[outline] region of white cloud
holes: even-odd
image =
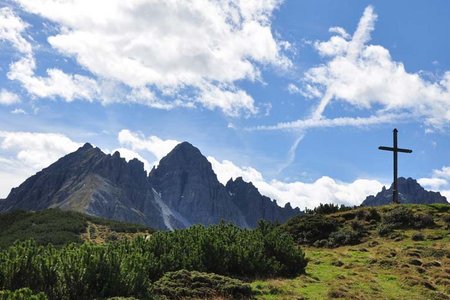
[[[10,112],[13,114],[22,114],[26,115],[28,113],[24,110],[19,108],[16,108]]]
[[[374,12],[372,6],[367,6],[356,30],[351,39],[341,30],[335,28],[329,31],[339,33],[327,41],[314,43],[315,48],[327,62],[322,65],[309,69],[305,75],[305,83],[319,90],[323,91],[321,100],[312,117],[320,118],[329,102],[336,100],[343,101],[360,108],[370,108],[376,105],[380,105],[383,113],[388,112],[396,113],[406,111],[418,117],[424,118],[427,124],[436,126],[450,122],[450,71],[446,72],[441,78],[435,81],[430,81],[422,78],[420,72],[414,73],[407,72],[403,64],[392,59],[388,50],[382,46],[369,44],[377,16]]]
[[[0,92],[0,105],[9,105],[16,104],[20,102],[20,99],[18,95],[14,93],[8,91],[4,89],[1,89]]]
[[[227,160],[219,161],[213,157],[209,156],[208,159],[211,163],[215,172],[218,176],[219,181],[224,184],[231,178],[242,177],[245,181],[252,182],[259,190],[262,194],[277,200],[277,202],[281,207],[290,202],[293,207],[298,207],[302,209],[306,207],[313,208],[317,206],[321,203],[330,203],[350,205],[360,205],[366,196],[375,194],[381,190],[383,184],[376,180],[362,179],[358,179],[352,182],[348,183],[335,180],[327,176],[324,176],[311,183],[306,183],[298,181],[294,182],[285,182],[277,180],[266,181],[260,172],[251,167],[240,167]]]
[[[99,95],[99,88],[96,81],[86,76],[68,74],[58,69],[46,69],[47,75],[46,77],[36,76],[34,73],[36,68],[35,59],[32,54],[31,54],[10,65],[10,69],[7,75],[10,80],[18,80],[26,90],[33,95],[42,98],[49,98],[60,97],[67,101],[72,101],[76,99],[83,99],[91,101]]]
[[[291,129],[300,130],[305,130],[313,128],[341,127],[345,126],[360,127],[365,127],[379,124],[397,122],[401,121],[405,119],[407,115],[405,114],[394,114],[386,113],[388,114],[373,115],[369,117],[340,117],[332,119],[322,118],[313,118],[288,122],[279,123],[275,125],[262,125],[251,128],[248,130],[287,130]]]
[[[29,26],[15,15],[11,8],[7,7],[0,8],[0,40],[8,41],[12,43],[12,45],[22,53],[31,53],[31,46],[26,39],[22,38],[22,32]]]
[[[287,91],[291,94],[300,94],[301,92],[301,91],[295,84],[291,83],[287,85]]]
[[[242,177],[246,181],[258,182],[263,180],[262,174],[255,169],[251,167],[238,167],[232,162],[228,160],[224,160],[220,161],[209,155],[207,158],[216,174],[218,178],[219,182],[225,185],[230,178],[236,179],[238,177]]]
[[[46,167],[64,155],[74,151],[82,145],[73,141],[69,138],[61,134],[49,133],[19,132],[0,131],[0,148],[4,151],[11,151],[16,153],[15,158],[31,169],[37,170]]]
[[[419,180],[418,178],[418,183],[424,187],[424,188],[432,190],[438,190],[442,187],[448,185],[448,181],[442,178],[420,178]]]
[[[439,177],[447,179],[450,179],[450,167],[446,166],[445,166],[438,170],[433,170],[433,174],[435,177]]]
[[[9,42],[21,53],[23,57],[10,65],[10,69],[7,75],[8,79],[19,81],[22,85],[31,95],[43,98],[50,97],[60,97],[67,101],[71,101],[75,99],[86,99],[92,101],[95,97],[99,97],[99,88],[96,81],[86,76],[67,74],[60,70],[55,68],[46,69],[47,77],[35,76],[36,63],[31,43],[24,37],[25,30],[30,26],[14,13],[12,9],[5,7],[0,10],[0,40],[4,40]],[[0,94],[0,104],[9,104],[16,103],[20,100],[18,96],[9,92],[2,90]]]
[[[403,63],[393,60],[388,50],[382,46],[370,44],[371,36],[377,17],[372,6],[367,6],[352,37],[342,27],[332,27],[329,31],[335,34],[327,41],[317,41],[313,43],[315,49],[323,59],[324,63],[305,71],[301,92],[304,97],[320,100],[309,118],[268,126],[260,126],[256,128],[261,130],[298,129],[317,127],[352,126],[365,126],[404,120],[420,120],[432,127],[442,127],[450,122],[450,71],[446,71],[440,78],[430,80],[423,77],[421,71],[415,73],[407,72]],[[323,114],[331,101],[339,101],[347,103],[358,109],[373,111],[373,115],[368,117],[341,117],[333,119],[327,119]]]
[[[432,173],[432,177],[425,178],[421,178],[417,181],[427,189],[439,192],[447,198],[447,201],[450,201],[450,167],[445,166],[440,169],[435,169]]]
[[[0,198],[6,197],[12,187],[17,186],[30,176],[54,162],[61,157],[76,150],[81,144],[75,142],[62,134],[48,133],[20,132],[0,131]]]
[[[128,154],[137,153],[140,151],[145,151],[150,153],[157,159],[152,163],[147,163],[147,167],[150,168],[158,163],[160,159],[169,153],[179,142],[175,140],[164,140],[156,136],[149,136],[147,137],[140,133],[133,132],[126,129],[124,129],[119,132],[118,136],[118,140],[121,145],[129,147],[134,152],[128,152]],[[124,149],[129,149],[127,148],[121,148]],[[135,157],[139,159],[136,155]]]
[[[220,108],[226,114],[235,116],[241,113],[252,114],[258,113],[253,98],[244,91],[236,87],[235,83],[240,80],[260,80],[260,65],[269,65],[286,68],[291,66],[291,61],[282,53],[290,43],[277,40],[272,34],[270,20],[273,12],[280,4],[282,0],[235,0],[219,1],[207,0],[193,1],[169,0],[138,1],[104,0],[92,2],[80,1],[71,1],[17,0],[22,9],[30,13],[36,14],[59,25],[59,33],[48,37],[49,44],[63,55],[73,57],[80,65],[100,79],[115,81],[134,89],[150,88],[163,93],[172,89],[173,103],[161,105],[158,101],[154,107],[167,109],[172,105],[178,106],[180,99],[177,94],[187,88],[192,88],[195,94],[187,101],[198,103],[210,109]],[[150,104],[155,104],[153,96],[146,98]],[[53,74],[49,74],[50,81]]]

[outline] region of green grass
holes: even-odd
[[[436,224],[430,228],[418,229],[411,228],[395,229],[392,236],[380,237],[376,229],[378,224],[363,223],[368,233],[359,245],[344,246],[333,248],[319,248],[308,245],[301,245],[309,262],[306,269],[306,274],[293,279],[281,279],[257,280],[251,283],[258,299],[271,299],[275,300],[288,299],[403,299],[411,300],[426,299],[450,299],[450,231],[445,220],[450,214],[450,205],[435,204],[431,205],[404,205],[415,214],[421,213],[430,214]],[[341,227],[347,225],[358,210],[363,210],[367,208],[359,208],[353,211],[340,212],[326,216],[339,222]],[[377,208],[382,216],[397,207],[391,205]],[[422,241],[415,241],[410,237],[419,232],[426,238]],[[423,265],[417,266],[410,262],[415,258]],[[394,239],[399,236],[404,238]]]

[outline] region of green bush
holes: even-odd
[[[392,233],[394,229],[393,228],[391,225],[385,224],[380,224],[377,230],[378,234],[383,237],[387,236]]]
[[[383,223],[390,226],[395,229],[400,228],[407,228],[411,226],[414,216],[412,210],[406,207],[402,206],[399,206],[394,209],[391,210],[384,214]]]
[[[432,227],[436,224],[430,214],[420,213],[414,214],[410,208],[404,206],[400,206],[387,212],[384,216],[383,221],[384,224],[390,226],[394,229],[404,229],[413,228],[418,229]]]
[[[171,299],[184,299],[188,298],[201,299],[209,299],[218,297],[230,299],[248,299],[253,298],[251,286],[250,285],[239,280],[211,273],[202,273],[194,271],[181,270],[174,272],[168,272],[161,278],[152,285],[152,294],[156,296],[162,296]]]
[[[47,296],[43,293],[35,293],[31,290],[28,288],[24,288],[13,291],[5,290],[0,290],[0,300],[48,300]]]
[[[420,213],[414,215],[413,225],[412,227],[417,229],[428,228],[435,226],[435,223],[431,215],[429,214]]]
[[[328,247],[337,247],[345,245],[355,245],[361,243],[361,240],[364,236],[362,232],[360,231],[355,230],[351,229],[342,229],[338,231],[331,233],[328,240]]]
[[[327,239],[330,235],[330,234],[338,230],[338,225],[336,221],[324,215],[319,214],[317,215],[312,215],[298,216],[291,219],[283,225],[284,229],[291,234],[296,242],[300,244],[308,244],[312,245],[315,241]]]
[[[411,236],[411,238],[414,242],[415,241],[421,241],[425,240],[425,238],[423,234],[419,232],[415,233]]]
[[[157,232],[151,235],[149,239],[139,238],[132,241],[123,241],[102,245],[84,244],[80,245],[72,244],[58,249],[50,245],[40,246],[32,241],[18,243],[0,252],[0,289],[15,290],[26,286],[35,291],[42,291],[51,299],[84,299],[105,298],[114,296],[148,298],[151,284],[161,278],[165,273],[184,269],[242,277],[294,276],[304,272],[306,261],[303,253],[295,244],[289,234],[276,227],[263,222],[256,230],[242,229],[230,224],[221,224],[208,227],[194,226],[188,229],[171,232]]]

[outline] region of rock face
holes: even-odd
[[[211,165],[198,149],[184,141],[175,147],[148,176],[143,167],[143,163],[135,159],[127,162],[117,152],[112,155],[108,155],[88,144],[67,155],[28,179],[18,187],[13,189],[6,199],[0,201],[0,213],[19,209],[26,210],[42,210],[48,208],[59,208],[65,210],[73,210],[105,218],[143,224],[156,229],[168,229],[185,228],[195,224],[214,224],[223,220],[244,227],[254,227],[259,219],[282,222],[299,213],[298,209],[293,209],[288,205],[282,208],[269,198],[262,196],[252,184],[244,182],[241,178],[229,182],[225,188],[218,180]]]
[[[234,181],[231,179],[227,182],[226,187],[234,203],[244,214],[246,223],[252,227],[256,226],[258,221],[262,219],[265,220],[283,222],[292,217],[301,213],[301,212],[298,208],[293,209],[288,202],[283,208],[278,206],[276,202],[265,196],[261,195],[257,188],[251,183],[245,182],[242,177],[238,177]]]
[[[439,192],[428,191],[423,188],[417,181],[411,178],[407,178],[400,177],[398,180],[398,185],[399,197],[400,203],[415,204],[448,203],[446,197],[442,196]],[[362,204],[364,206],[377,206],[384,205],[392,203],[392,195],[393,185],[387,190],[384,186],[382,190],[375,196],[372,195],[367,197]]]
[[[155,228],[161,228],[160,224],[163,223],[161,210],[154,200],[154,195],[148,183],[147,175],[143,167],[143,163],[135,159],[127,163],[117,152],[112,155],[107,155],[98,148],[94,148],[88,143],[76,151],[60,159],[49,167],[44,169],[28,179],[18,187],[13,189],[6,199],[0,202],[0,211],[4,212],[18,209],[25,210],[42,210],[48,208],[59,208],[65,210],[72,210],[106,218],[143,224]]]

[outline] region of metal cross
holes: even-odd
[[[397,136],[398,130],[395,128],[393,131],[393,147],[389,147],[381,146],[378,148],[379,150],[392,151],[393,153],[393,173],[394,171],[393,178],[393,203],[397,204],[399,203],[398,194],[397,178],[398,172],[398,152],[408,153],[412,153],[412,150],[408,149],[406,149],[398,148],[397,143]]]

